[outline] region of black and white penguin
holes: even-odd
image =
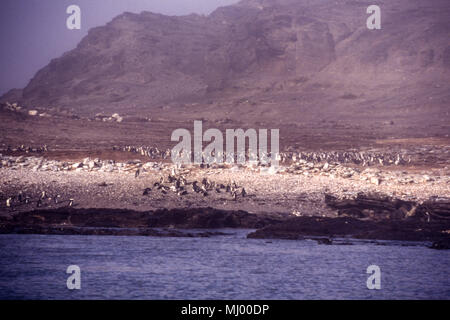
[[[196,184],[199,182],[195,181],[194,181],[192,185],[193,189],[194,192],[199,193],[203,190]]]

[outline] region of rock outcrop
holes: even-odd
[[[336,210],[339,216],[345,216],[357,218],[365,218],[375,220],[420,220],[425,222],[434,221],[450,221],[450,199],[446,198],[440,199],[432,199],[419,203],[391,198],[387,196],[358,194],[356,197],[350,198],[339,199],[331,195],[325,195],[325,203],[330,207]]]
[[[19,213],[9,218],[3,218],[0,222],[1,232],[16,232],[13,230],[31,230],[35,229],[38,234],[40,230],[64,228],[101,228],[106,229],[117,228],[122,229],[139,228],[144,229],[153,228],[203,229],[232,228],[257,228],[281,222],[282,218],[275,215],[257,215],[248,213],[244,211],[228,211],[209,208],[175,209],[165,209],[147,212],[119,209],[84,209],[62,208],[52,210],[48,209]]]
[[[306,217],[297,217],[284,222],[262,228],[248,235],[248,238],[263,239],[276,239],[297,240],[321,238],[329,239],[338,238],[368,239],[377,240],[420,241],[426,241],[435,243],[432,247],[438,249],[444,249],[450,239],[450,235],[446,232],[450,226],[450,221],[425,223],[418,221],[384,221],[362,220],[348,217],[338,218]]]

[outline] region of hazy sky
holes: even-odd
[[[126,11],[138,13],[145,10],[170,15],[183,15],[193,13],[208,14],[218,7],[238,2],[238,0],[0,0],[0,95],[13,88],[23,88],[39,69],[48,64],[51,59],[61,56],[65,52],[74,48],[90,28],[106,24],[114,17]],[[67,17],[66,10],[69,5],[78,5],[81,9],[82,22],[81,30],[68,30],[66,26]]]

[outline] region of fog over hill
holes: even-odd
[[[75,49],[52,61],[36,75],[23,90],[14,90],[1,97],[2,101],[16,101],[31,108],[54,108],[67,109],[79,115],[91,115],[99,112],[129,114],[162,115],[169,117],[252,120],[289,122],[337,119],[349,117],[356,119],[371,118],[392,119],[414,123],[426,121],[443,127],[449,123],[450,89],[450,2],[446,0],[411,0],[377,1],[382,13],[382,30],[370,30],[366,28],[367,8],[374,1],[245,0],[235,5],[219,8],[210,15],[168,16],[146,12],[139,14],[123,13],[104,26],[92,29]]]

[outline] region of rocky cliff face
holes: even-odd
[[[105,26],[92,29],[75,49],[52,61],[36,74],[24,90],[8,92],[1,100],[16,100],[28,106],[45,108],[50,106],[70,109],[81,114],[105,111],[128,113],[146,111],[155,112],[168,103],[178,102],[182,104],[197,102],[209,105],[222,101],[219,111],[229,117],[238,116],[230,108],[239,104],[243,97],[252,107],[245,111],[252,117],[277,116],[281,119],[287,114],[286,119],[309,112],[345,110],[354,114],[356,106],[365,110],[373,108],[393,111],[397,107],[436,111],[439,117],[448,116],[450,65],[450,6],[447,0],[421,1],[417,0],[377,1],[382,11],[382,30],[370,30],[366,29],[366,9],[372,1],[245,0],[236,5],[220,8],[208,16],[195,15],[172,17],[146,12],[139,14],[123,13]],[[272,111],[275,103],[279,111]]]

